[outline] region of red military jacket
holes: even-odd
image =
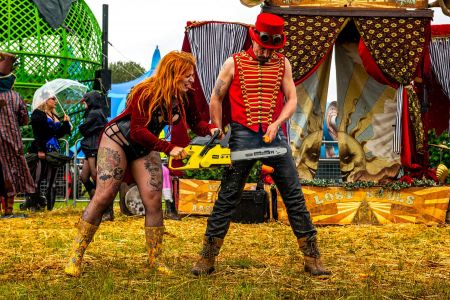
[[[284,95],[281,89],[282,81],[285,69],[285,59],[283,55],[274,52],[268,62],[264,64],[259,63],[251,47],[249,50],[240,52],[233,55],[235,68],[234,77],[229,90],[229,96],[231,112],[231,120],[247,127],[256,132],[259,130],[260,123],[264,132],[270,124],[279,117],[284,103]]]

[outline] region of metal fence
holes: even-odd
[[[65,202],[67,207],[69,201],[70,195],[71,171],[70,173],[71,163],[69,162],[64,165],[64,166],[57,169],[56,177],[55,181],[54,186],[56,193],[56,202]],[[69,142],[65,139],[59,139],[59,142],[64,144],[65,153],[66,157],[70,155]],[[47,183],[45,178],[41,183],[41,191],[45,194],[47,187]],[[17,194],[15,198],[18,202],[25,200],[25,194]],[[34,140],[33,138],[22,138],[24,144],[30,142]]]
[[[75,147],[74,152],[71,160],[65,165],[57,169],[55,181],[53,186],[56,194],[55,202],[64,202],[68,207],[70,199],[73,199],[73,206],[75,207],[78,202],[87,202],[90,200],[89,195],[81,181],[80,176],[84,159],[85,159],[84,155],[77,152],[77,147]],[[66,156],[70,156],[70,150],[68,141],[65,139],[59,139],[59,142],[64,144],[62,149],[65,149],[64,153]],[[41,193],[45,195],[47,188],[47,183],[45,177],[41,183]],[[15,196],[16,202],[21,202],[25,201],[26,194],[20,193]],[[35,139],[32,138],[22,138],[24,144],[27,144]],[[75,145],[78,146],[82,139],[78,139]]]
[[[84,159],[85,159],[84,155],[77,152],[78,147],[74,147],[73,159],[63,167],[58,168],[54,185],[56,193],[56,202],[65,202],[67,207],[69,204],[69,199],[72,198],[74,208],[78,202],[88,202],[90,198],[81,181],[80,176]],[[315,179],[322,179],[333,180],[338,183],[342,182],[342,177],[339,164],[339,157],[332,158],[320,158]],[[59,139],[60,142],[64,144],[65,155],[70,156],[69,142],[65,139]],[[41,190],[44,194],[46,191],[46,182],[45,178],[41,184]],[[25,199],[25,194],[18,194],[16,198],[19,202]],[[23,142],[29,142],[33,140],[32,138],[23,138]],[[324,144],[328,143],[332,144],[337,142],[322,141]],[[78,146],[82,139],[78,139],[75,145]]]
[[[331,158],[319,158],[318,168],[316,174],[315,179],[321,179],[332,180],[338,183],[342,183],[342,175],[340,169],[340,161],[339,156]],[[332,145],[334,146],[338,144],[337,141],[322,141],[322,144],[327,145]]]

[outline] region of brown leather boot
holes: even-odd
[[[9,216],[13,215],[14,197],[15,196],[8,196],[5,201],[5,210],[4,214],[5,216]]]
[[[166,266],[161,260],[162,249],[163,235],[165,229],[163,225],[158,227],[145,227],[145,231],[146,243],[148,254],[148,261],[150,268],[151,268],[163,274],[170,274],[172,273],[170,269],[166,267]]]
[[[167,219],[176,220],[178,221],[182,219],[181,216],[179,216],[176,209],[175,204],[173,200],[169,201],[170,200],[165,200],[165,209],[164,218]]]
[[[205,237],[203,243],[203,248],[200,254],[200,258],[199,259],[191,270],[192,273],[197,276],[202,275],[208,275],[212,273],[215,269],[215,259],[219,252],[224,240],[219,238],[209,237]]]
[[[320,257],[320,253],[317,244],[317,239],[316,235],[311,237],[305,237],[298,239],[298,244],[300,249],[304,255],[304,268],[305,272],[309,273],[314,276],[331,275],[330,271],[326,270],[321,261]]]
[[[79,277],[81,273],[81,263],[86,249],[92,240],[94,235],[98,228],[98,226],[93,225],[87,222],[80,218],[80,219],[77,225],[78,233],[72,244],[72,247],[70,251],[69,258],[64,270],[66,274],[75,277]]]

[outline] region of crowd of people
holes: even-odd
[[[210,122],[201,118],[189,94],[194,82],[195,62],[194,56],[186,52],[172,51],[163,57],[153,75],[133,87],[128,97],[125,110],[108,123],[98,106],[95,93],[88,93],[84,98],[86,109],[84,124],[79,128],[84,138],[81,146],[87,158],[83,166],[82,181],[92,197],[77,223],[77,234],[73,241],[65,268],[65,273],[72,276],[80,276],[83,257],[99,226],[105,213],[110,209],[121,184],[132,178],[138,187],[145,210],[144,227],[149,267],[158,272],[167,274],[171,272],[161,259],[164,229],[162,206],[163,188],[163,171],[160,152],[179,160],[186,158],[187,154],[183,147],[159,138],[159,133],[167,126],[171,127],[184,121],[195,134],[202,136],[212,135],[219,131],[219,138],[223,138],[222,106],[225,95],[229,96],[231,108],[231,134],[229,144],[231,151],[270,147],[286,148],[286,153],[260,161],[274,169],[272,177],[280,192],[288,212],[290,224],[304,258],[304,270],[313,275],[330,275],[322,263],[317,242],[317,233],[306,206],[296,168],[282,126],[295,113],[297,98],[289,60],[275,50],[282,48],[286,41],[283,18],[263,12],[257,18],[255,27],[251,28],[252,48],[235,54],[226,60],[218,76],[210,102]],[[225,169],[218,198],[208,221],[200,257],[191,271],[195,275],[207,275],[214,271],[216,258],[224,241],[232,215],[237,206],[250,170],[257,160],[233,161],[231,166]],[[25,191],[30,194],[30,203],[24,206],[41,205],[39,184],[44,172],[47,176],[47,181],[50,185],[54,177],[52,167],[44,163],[44,157],[53,151],[58,151],[57,138],[70,132],[70,124],[68,116],[59,119],[54,112],[56,98],[49,94],[44,104],[32,113],[31,122],[35,136],[31,152],[36,153],[39,160],[26,182],[16,182],[17,187],[1,193],[7,198],[18,191]],[[19,160],[25,169],[23,151],[16,151]],[[27,114],[21,99],[21,110],[24,120]],[[52,209],[54,202],[47,200],[47,209]],[[13,174],[2,181],[17,180]],[[51,198],[51,186],[44,198]],[[27,123],[22,121],[13,120],[18,125]],[[277,80],[263,80],[270,77]]]

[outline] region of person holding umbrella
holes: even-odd
[[[188,97],[188,92],[192,87],[194,80],[195,59],[191,54],[177,51],[172,51],[162,58],[154,75],[138,84],[131,90],[127,100],[127,105],[124,111],[106,126],[99,145],[97,168],[98,172],[96,192],[83,213],[77,225],[78,233],[73,243],[65,269],[65,273],[72,276],[80,276],[80,267],[85,250],[91,241],[101,222],[103,213],[113,201],[121,183],[125,179],[126,170],[130,172],[136,183],[140,193],[145,210],[145,235],[148,252],[148,264],[153,270],[163,273],[171,273],[161,260],[162,245],[164,229],[162,207],[162,165],[159,151],[178,159],[183,159],[187,155],[183,148],[158,138],[159,134],[165,126],[169,125],[169,128],[181,122],[186,122],[195,133],[202,136],[213,134],[218,128],[201,119],[196,108]]]
[[[45,201],[48,210],[52,210],[55,202],[54,190],[53,186],[56,178],[57,166],[48,162],[46,158],[50,152],[59,152],[60,150],[58,139],[71,132],[71,126],[69,117],[66,113],[61,121],[57,115],[56,108],[58,101],[55,92],[49,89],[36,90],[42,100],[40,103],[33,103],[34,109],[31,116],[31,122],[34,138],[31,144],[30,152],[37,154],[38,159],[35,164],[31,164],[30,169],[35,181],[36,192],[29,195],[26,202],[22,208],[29,209],[40,209],[45,207]],[[42,198],[40,189],[41,181],[46,177],[47,187],[45,198]]]

